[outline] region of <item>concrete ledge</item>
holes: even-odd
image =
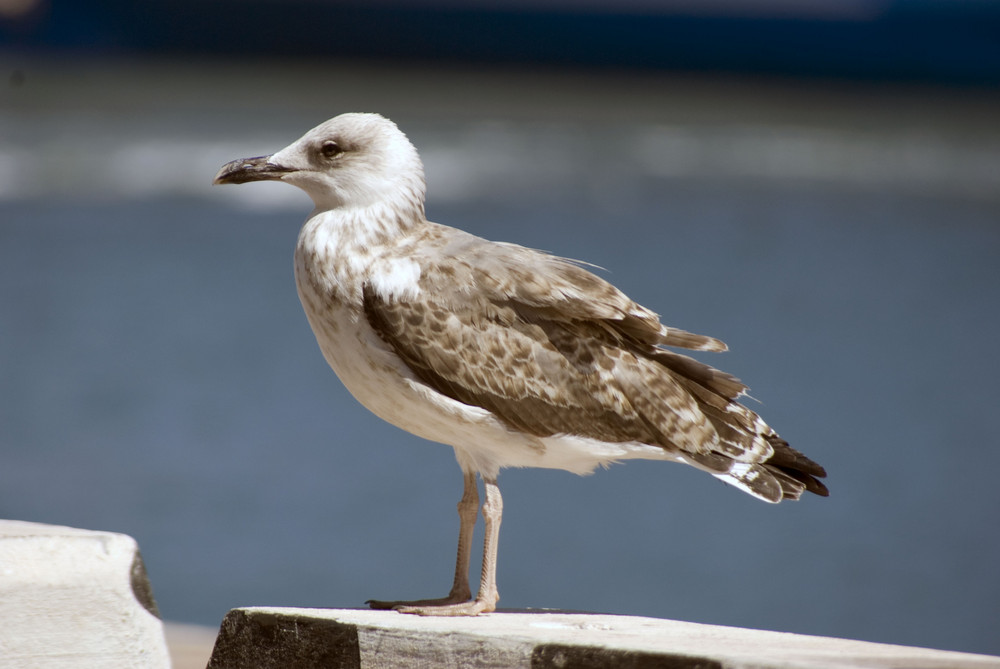
[[[537,612],[488,614],[474,618],[424,618],[387,611],[275,608],[233,608],[224,618],[208,669],[375,669],[439,667],[562,669],[594,669],[601,667],[636,669],[823,668],[1000,669],[1000,657],[987,656],[838,639],[742,629],[638,617]]]
[[[122,667],[169,668],[170,663],[162,626],[136,542],[127,535],[0,519],[0,667],[49,669],[59,667],[118,668]]]

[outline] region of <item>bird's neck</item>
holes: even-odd
[[[308,288],[328,297],[350,303],[360,300],[361,290],[372,262],[420,227],[426,225],[422,203],[408,207],[390,206],[380,203],[361,207],[342,207],[314,210],[301,229],[296,250],[296,277],[301,289]]]

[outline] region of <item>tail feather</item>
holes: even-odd
[[[695,350],[717,352],[723,352],[729,350],[724,342],[713,337],[697,334],[676,328],[663,326],[661,333],[661,344]]]
[[[695,384],[705,391],[718,396],[713,398],[699,392],[699,400],[715,404],[721,402],[720,408],[728,404],[727,400],[734,400],[746,392],[747,388],[740,380],[733,376],[687,356],[667,350],[658,349],[651,355],[655,360],[671,371],[678,380],[690,382],[686,386],[691,390],[690,383]]]
[[[773,433],[767,437],[774,449],[774,454],[765,464],[773,470],[784,473],[803,485],[806,491],[824,497],[829,496],[829,491],[819,478],[826,477],[827,473],[823,467],[792,447],[785,441]]]
[[[795,486],[775,475],[765,467],[758,464],[737,463],[733,462],[728,472],[712,474],[717,478],[752,495],[757,498],[770,503],[777,503],[790,495]]]
[[[827,476],[824,468],[792,447],[775,433],[761,417],[735,400],[746,391],[746,387],[736,378],[690,358],[670,351],[658,350],[654,356],[696,400],[702,412],[714,428],[719,438],[707,453],[688,453],[684,456],[690,463],[758,498],[773,503],[786,499],[796,500],[806,491],[822,496],[829,496],[829,491],[819,479]]]

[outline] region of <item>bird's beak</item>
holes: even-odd
[[[279,180],[284,176],[297,170],[270,161],[273,156],[262,156],[235,160],[223,165],[213,180],[213,185],[226,184],[239,184],[253,181],[272,180]]]

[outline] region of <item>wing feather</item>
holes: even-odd
[[[661,348],[668,344],[706,350],[725,350],[721,341],[663,326],[655,315],[606,282],[572,262],[513,245],[492,243],[449,228],[431,228],[430,238],[421,239],[409,257],[420,265],[419,291],[384,296],[373,283],[363,288],[364,314],[370,325],[424,383],[455,400],[487,409],[513,429],[541,437],[570,434],[611,442],[636,442],[657,445],[769,502],[798,497],[804,490],[827,494],[816,478],[825,475],[822,468],[787,445],[758,415],[735,401],[747,388],[736,378],[690,358]]]
[[[421,282],[435,294],[454,291],[456,286],[474,286],[487,291],[497,300],[514,302],[527,315],[558,321],[602,321],[624,339],[649,345],[678,347],[717,352],[728,350],[725,343],[715,338],[663,325],[655,313],[633,301],[613,285],[585,269],[579,262],[551,255],[514,244],[489,242],[473,235],[439,225],[431,225],[426,236],[414,246],[422,266],[433,266],[437,270]],[[447,265],[438,262],[443,255],[451,259]]]

